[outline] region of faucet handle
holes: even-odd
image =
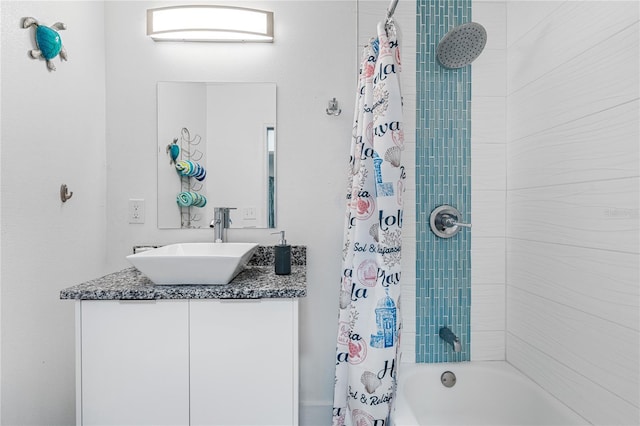
[[[457,226],[461,227],[470,228],[472,227],[472,224],[459,222],[456,217],[449,215],[444,214],[443,216],[442,214],[442,224],[446,227],[450,227]]]
[[[459,232],[461,228],[470,228],[473,226],[469,223],[465,223],[461,221],[462,215],[457,209],[449,205],[442,205],[432,210],[430,217],[430,225],[431,229],[436,236],[443,238],[451,238]]]
[[[222,228],[228,228],[232,221],[230,217],[230,210],[235,210],[238,208],[232,207],[214,207],[214,219],[212,222],[211,227],[215,227],[216,224],[222,224]]]

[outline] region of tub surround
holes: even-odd
[[[306,296],[306,246],[292,246],[292,266],[290,275],[275,275],[273,246],[260,246],[246,267],[229,285],[156,285],[139,271],[132,267],[64,289],[60,293],[60,299],[87,300],[150,300],[173,299],[249,299],[272,298],[294,298]]]

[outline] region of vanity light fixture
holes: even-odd
[[[147,10],[147,35],[156,41],[194,41],[217,42],[273,42],[273,12],[254,9],[226,6],[202,5],[187,5],[156,8]]]

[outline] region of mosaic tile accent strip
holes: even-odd
[[[434,363],[470,360],[470,313],[471,309],[470,229],[463,229],[451,239],[437,238],[429,229],[429,217],[432,210],[443,204],[452,205],[460,211],[465,222],[471,222],[471,149],[470,145],[471,123],[471,66],[451,70],[443,67],[437,62],[436,51],[437,44],[452,27],[471,21],[471,0],[417,0],[417,61],[416,172],[417,250],[416,273],[416,362]],[[462,352],[456,353],[438,337],[439,329],[447,325],[462,341]]]

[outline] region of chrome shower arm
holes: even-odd
[[[388,8],[387,9],[387,19],[390,19],[393,15],[397,6],[397,4],[399,0],[392,0]]]

